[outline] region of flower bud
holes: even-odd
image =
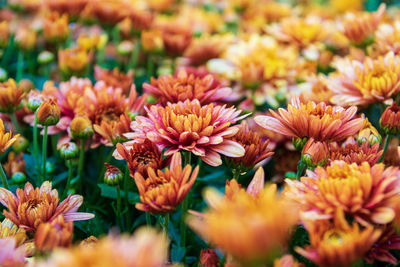
[[[78,139],[84,139],[84,140],[88,139],[93,136],[94,132],[93,128],[92,123],[86,116],[75,116],[70,125],[70,131],[73,138]]]
[[[328,161],[329,157],[329,151],[327,143],[318,141],[314,141],[313,137],[307,141],[303,148],[302,155],[302,160],[307,166],[308,167],[324,166]]]
[[[49,174],[53,174],[55,170],[55,165],[52,163],[48,161],[46,163],[45,170],[46,168],[46,173]]]
[[[162,33],[160,30],[156,29],[155,30],[143,31],[142,30],[141,37],[141,41],[144,51],[152,53],[158,53],[163,51],[164,47],[164,45],[162,37]]]
[[[55,98],[51,98],[44,101],[40,106],[37,111],[37,115],[38,123],[44,126],[49,126],[56,125],[60,119],[60,109],[57,103]]]
[[[35,112],[41,105],[43,102],[44,101],[42,96],[39,91],[33,90],[29,93],[28,97],[28,101],[27,105],[29,109]]]
[[[26,175],[22,172],[15,172],[12,176],[11,178],[14,184],[24,184],[26,181]]]
[[[214,267],[219,265],[220,259],[219,257],[214,250],[210,249],[202,249],[200,253],[200,258],[199,267]]]
[[[132,42],[128,41],[122,41],[117,47],[117,51],[119,55],[125,56],[130,54],[133,50],[134,44]]]
[[[42,223],[39,225],[34,240],[37,250],[42,251],[50,251],[57,247],[70,247],[72,243],[73,225],[72,221],[65,222],[63,215],[60,215],[50,222]]]
[[[298,138],[294,137],[292,140],[292,142],[294,146],[298,151],[302,151],[302,150],[304,146],[307,141],[307,137],[302,138]]]
[[[21,152],[25,152],[29,145],[29,141],[24,137],[20,135],[18,137],[12,146],[13,151],[17,153],[18,155]]]
[[[385,133],[389,135],[396,135],[400,133],[400,109],[396,102],[393,102],[392,106],[387,107],[381,116],[380,121],[380,126]]]
[[[5,69],[1,68],[0,69],[0,82],[3,82],[7,79],[8,75],[7,71]]]
[[[79,153],[79,149],[75,142],[68,142],[63,144],[62,144],[59,150],[60,155],[62,159],[68,160],[72,159],[77,158],[77,157]]]
[[[38,56],[38,57],[37,61],[38,59],[39,64],[44,64],[42,65],[48,64],[54,61],[54,54],[48,51],[42,51]]]
[[[112,165],[105,163],[106,167],[106,173],[105,171],[104,181],[107,185],[114,186],[118,185],[123,178],[123,173],[116,167]]]

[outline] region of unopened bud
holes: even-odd
[[[116,167],[112,165],[105,163],[106,167],[106,173],[105,171],[104,181],[107,185],[114,186],[118,185],[123,178],[123,173]]]
[[[57,103],[55,98],[45,100],[40,106],[37,111],[37,115],[38,123],[44,126],[49,126],[56,125],[60,119],[60,109]]]
[[[70,130],[73,138],[78,139],[83,139],[85,140],[90,138],[93,136],[94,132],[93,128],[92,123],[86,116],[76,116],[72,121],[70,125]]]
[[[72,159],[77,158],[79,151],[79,149],[75,142],[68,142],[63,144],[62,144],[59,150],[60,155],[62,159],[68,160]]]

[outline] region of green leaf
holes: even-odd
[[[173,262],[178,262],[182,261],[186,253],[186,248],[182,247],[180,247],[173,245],[171,251],[171,258]]]
[[[220,180],[222,176],[223,178],[225,175],[225,170],[221,170],[207,175],[203,177],[199,177],[195,180],[197,181],[202,182],[209,182],[215,180]]]
[[[113,199],[117,199],[117,195],[116,188],[108,185],[106,184],[98,184],[98,186],[101,190],[101,196]],[[140,198],[139,194],[131,192],[128,192],[128,200],[130,204],[134,204],[140,202]],[[125,192],[123,191],[121,191],[121,198],[124,198],[125,196]]]

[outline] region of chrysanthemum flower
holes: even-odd
[[[247,122],[243,121],[240,125],[239,131],[232,137],[229,139],[236,142],[243,146],[245,150],[244,156],[240,157],[231,158],[227,157],[229,164],[240,169],[241,171],[245,171],[250,169],[260,162],[272,156],[273,152],[268,148],[269,140],[263,141],[256,132],[249,129]]]
[[[198,100],[188,101],[173,104],[169,103],[166,107],[158,106],[152,106],[147,110],[148,118],[140,116],[136,117],[136,122],[132,123],[131,127],[135,132],[131,137],[144,140],[146,137],[158,145],[162,148],[168,148],[164,155],[170,155],[181,150],[189,151],[198,156],[206,163],[213,166],[217,166],[223,164],[219,153],[232,157],[240,157],[244,155],[245,150],[240,144],[228,139],[237,133],[240,128],[231,125],[248,115],[239,116],[240,112],[233,108],[227,108],[224,106],[215,106],[213,103],[202,107]]]
[[[12,238],[6,238],[4,239],[0,239],[0,262],[3,267],[24,267],[25,265],[25,251],[23,247],[17,247],[16,245],[16,241]]]
[[[123,144],[117,144],[117,150],[121,158],[125,160],[128,164],[129,169],[131,177],[134,177],[135,172],[139,172],[143,177],[147,177],[147,170],[150,166],[154,170],[162,169],[163,161],[161,152],[158,148],[154,143],[147,139],[142,142],[136,142],[131,145],[128,150]]]
[[[66,13],[70,15],[79,15],[82,11],[88,2],[87,0],[46,0],[45,3],[50,10],[58,12],[62,14]]]
[[[304,249],[299,247],[295,248],[296,252],[312,261],[319,266],[325,267],[346,266],[351,266],[352,263],[362,259],[381,234],[381,230],[375,230],[371,225],[363,229],[356,223],[350,225],[345,219],[344,214],[339,212],[335,217],[334,223],[327,220],[321,220],[305,221],[305,226],[309,234],[311,245],[305,247]]]
[[[385,109],[385,110],[382,114],[379,122],[381,127],[387,135],[388,134],[397,135],[400,131],[400,109],[396,102],[393,102],[393,104]]]
[[[307,171],[308,177],[302,177],[300,181],[292,181],[287,179],[286,181],[291,187],[290,194],[294,199],[302,203],[302,209],[308,214],[316,214],[321,217],[326,218],[332,218],[338,209],[342,209],[346,216],[351,216],[362,225],[379,224],[385,224],[389,223],[394,219],[395,215],[393,208],[393,204],[395,197],[400,191],[399,182],[400,172],[398,168],[392,167],[385,169],[383,164],[379,164],[371,166],[366,162],[359,164],[349,164],[342,161],[335,161],[329,166],[325,168],[318,167],[314,172]]]
[[[133,82],[133,72],[134,71],[130,70],[126,73],[120,72],[117,67],[112,70],[110,70],[104,69],[96,65],[94,68],[94,75],[96,80],[100,81],[100,80],[104,82],[107,87],[120,88],[121,88],[124,93],[128,95],[131,89]]]
[[[9,191],[3,188],[0,188],[0,202],[9,210],[4,210],[3,214],[15,224],[20,227],[30,232],[35,232],[39,224],[51,221],[61,214],[63,215],[66,221],[88,220],[94,217],[94,215],[89,213],[83,213],[77,212],[78,208],[82,205],[83,200],[82,196],[76,195],[70,195],[64,200],[60,204],[57,190],[52,188],[51,182],[46,181],[38,188],[34,189],[30,182],[26,183],[24,189],[17,189],[16,195]]]
[[[58,57],[59,67],[62,73],[63,71],[64,75],[70,75],[74,74],[79,76],[82,75],[86,68],[86,67],[89,63],[90,55],[84,49],[77,47],[74,48],[69,48],[62,50],[58,50]]]
[[[116,24],[129,14],[130,7],[129,3],[124,1],[106,0],[102,0],[101,6],[97,0],[92,0],[87,2],[88,3],[82,15],[80,16],[96,18],[99,22],[103,23]]]
[[[73,222],[69,221],[67,223],[64,219],[63,215],[58,215],[56,218],[49,222],[41,223],[38,228],[35,234],[34,240],[35,246],[38,251],[50,251],[58,247],[70,247],[72,244]]]
[[[221,100],[228,96],[232,93],[232,89],[228,87],[222,87],[217,83],[215,82],[214,77],[210,74],[203,77],[194,75],[196,74],[186,72],[186,70],[182,70],[175,76],[162,76],[157,79],[151,78],[151,84],[146,83],[142,86],[146,92],[154,96],[162,105],[166,105],[168,102],[172,103],[176,103],[180,101],[191,100],[197,99],[201,104],[207,104]]]
[[[188,163],[182,170],[182,162],[180,153],[176,151],[171,160],[170,169],[166,168],[164,172],[160,170],[155,170],[150,167],[147,169],[148,177],[144,178],[139,172],[134,173],[134,178],[139,191],[141,203],[136,203],[136,208],[140,210],[150,212],[156,214],[170,212],[174,210],[184,199],[193,185],[199,171],[198,165],[192,172],[192,167]]]
[[[120,236],[122,237],[109,236],[89,245],[83,246],[77,246],[71,249],[63,249],[54,251],[48,259],[37,263],[37,267],[57,267],[72,266],[77,267],[100,266],[129,267],[128,266],[167,267],[168,247],[168,242],[166,236],[151,228],[140,228],[135,232],[133,236]]]
[[[367,38],[374,34],[378,27],[384,13],[386,9],[386,5],[382,4],[376,12],[370,13],[365,12],[363,13],[350,13],[344,18],[343,23],[344,29],[343,34],[352,42],[358,44],[362,43]]]
[[[6,163],[3,164],[4,171],[6,172],[9,177],[11,177],[14,173],[19,172],[25,172],[25,161],[23,157],[23,153],[16,154],[15,152],[11,151],[8,155],[8,159]]]
[[[203,238],[226,253],[230,255],[244,266],[249,266],[255,262],[264,262],[271,259],[274,253],[281,250],[286,246],[291,229],[297,222],[297,213],[294,206],[278,195],[276,185],[271,185],[263,189],[255,196],[242,190],[237,191],[232,198],[222,197],[216,190],[212,191],[207,191],[206,194],[215,196],[205,198],[212,209],[197,217],[193,216],[188,218],[188,225]]]
[[[371,146],[377,143],[381,144],[382,138],[377,129],[369,122],[368,118],[364,118],[364,122],[362,127],[355,137],[357,142],[360,144],[362,144],[366,142],[370,144]]]
[[[368,252],[365,258],[366,261],[370,264],[374,263],[374,261],[386,262],[394,265],[398,265],[398,259],[390,252],[396,250],[400,250],[400,236],[396,232],[392,225],[385,225],[378,229],[383,233]]]
[[[329,158],[330,162],[337,161],[335,160],[340,160],[344,161],[349,164],[354,163],[359,165],[364,162],[368,162],[371,166],[375,164],[379,159],[383,152],[384,151],[379,149],[379,143],[375,143],[372,147],[368,142],[365,142],[360,145],[352,138],[347,141],[341,145],[335,142],[329,144]]]
[[[260,126],[287,136],[299,138],[313,138],[319,141],[339,141],[355,134],[361,129],[363,122],[363,118],[354,118],[357,111],[356,107],[345,109],[339,106],[331,106],[327,105],[323,102],[317,104],[313,102],[309,102],[306,104],[301,103],[298,98],[293,98],[291,104],[288,104],[287,110],[280,108],[277,112],[270,110],[272,116],[256,116],[255,120]]]
[[[391,52],[386,55],[377,59],[367,58],[364,62],[345,60],[338,61],[335,65],[336,73],[332,75],[328,84],[329,88],[335,93],[331,100],[334,103],[345,106],[356,105],[366,105],[374,103],[381,103],[392,98],[396,93],[400,92],[400,57]]]
[[[9,238],[13,238],[15,241],[16,246],[19,246],[23,244],[28,238],[28,237],[25,230],[12,223],[9,219],[5,219],[1,222],[0,227],[0,239]]]
[[[16,82],[12,79],[8,79],[8,81],[3,83],[0,83],[0,111],[2,112],[11,113],[20,108],[21,107],[20,105],[24,95],[23,90],[18,87],[17,86]]]
[[[297,262],[292,255],[288,254],[287,254],[278,259],[275,259],[274,263],[274,267],[304,267],[304,264],[302,263]]]
[[[310,138],[305,144],[302,151],[302,160],[308,167],[325,166],[325,165],[328,161],[329,155],[329,150],[328,145],[326,142],[322,141],[316,141],[312,138]]]
[[[192,35],[191,28],[184,25],[178,21],[169,21],[162,25],[156,26],[158,28],[162,31],[162,36],[165,50],[168,55],[174,56],[178,56],[183,54],[183,53],[190,44],[193,38]]]
[[[60,15],[59,13],[55,12],[51,12],[45,16],[43,24],[43,33],[46,40],[53,43],[61,42],[65,41],[68,36],[69,32],[69,28],[68,26],[69,22],[67,14],[64,14]]]
[[[4,153],[17,139],[19,136],[19,134],[12,136],[12,132],[11,131],[7,132],[6,133],[3,122],[0,118],[0,154]]]
[[[10,29],[10,23],[7,21],[5,20],[0,23],[0,47],[3,49],[7,47],[9,41]]]

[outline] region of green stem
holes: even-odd
[[[19,123],[18,122],[17,117],[16,119],[15,113],[11,113],[10,116],[12,122],[16,129],[19,134],[22,134],[22,131]]]
[[[42,174],[43,179],[40,182],[40,186],[46,179],[46,167],[47,151],[48,133],[48,126],[45,126],[44,129],[43,141],[42,148]]]
[[[307,167],[306,164],[303,163],[302,159],[300,159],[300,161],[298,163],[296,177],[297,180],[299,180],[302,175],[303,175],[304,171],[306,168]]]
[[[121,232],[123,231],[122,227],[121,216],[121,199],[120,186],[118,185],[116,186],[117,196],[117,223],[119,226]]]
[[[129,71],[130,69],[134,69],[136,68],[139,56],[139,54],[141,47],[141,43],[139,39],[137,40],[136,40],[133,52],[132,53],[131,59],[127,66],[127,70],[125,71]]]
[[[184,218],[187,212],[188,206],[188,197],[186,196],[183,201],[182,204],[182,209],[180,225],[180,247],[185,247],[186,243],[186,227],[185,218]]]
[[[47,64],[42,67],[43,71],[43,75],[46,81],[50,79],[50,64]]]
[[[34,154],[36,165],[36,169],[39,174],[40,162],[39,164],[39,152],[38,135],[38,131],[37,122],[38,124],[37,115],[37,111],[36,109],[35,114],[33,132],[33,138]]]
[[[387,135],[385,141],[382,155],[381,156],[378,161],[378,163],[381,163],[383,160],[388,148],[390,141],[392,137],[391,135]]]
[[[151,222],[151,217],[149,216],[151,216],[149,212],[145,212],[146,218],[146,224],[147,226],[151,226],[152,225]]]
[[[168,236],[168,232],[169,220],[169,213],[167,213],[162,216],[163,217],[162,228],[165,235]]]
[[[153,56],[149,54],[148,56],[147,69],[147,73],[148,77],[153,77],[154,73],[154,65]]]
[[[22,79],[23,71],[24,65],[23,67],[24,54],[22,50],[19,50],[17,58],[17,68],[16,79],[17,83]]]
[[[85,144],[85,140],[81,139],[80,142],[80,150],[78,166],[78,181],[80,192],[82,192],[82,182],[83,184],[82,178],[84,162],[84,158]]]
[[[126,225],[127,229],[129,229],[128,227],[130,226],[131,222],[129,208],[129,194],[128,185],[129,173],[129,169],[128,164],[126,164],[124,176],[124,199],[126,210],[127,210],[125,218],[126,220]]]
[[[8,190],[9,187],[8,186],[7,178],[6,173],[5,173],[1,163],[0,164],[0,174],[3,185],[4,188]]]
[[[189,151],[183,151],[183,166],[185,166],[189,164],[191,164],[191,152]]]
[[[28,53],[28,70],[31,75],[34,75],[35,73],[35,62],[34,58],[33,53],[32,51]]]
[[[73,175],[72,160],[69,160],[66,162],[68,166],[68,174],[67,183],[63,193],[63,198],[67,198],[66,197],[68,193],[68,191],[70,187],[71,180]]]
[[[111,150],[107,156],[105,161],[103,163],[102,161],[102,166],[98,182],[101,182],[104,178],[105,173],[106,169],[106,167],[104,163],[110,163],[111,160],[113,155],[114,149],[111,149]]]
[[[232,169],[233,179],[236,179],[234,180],[238,181],[240,177],[240,171],[237,169]]]
[[[13,53],[14,47],[14,37],[15,36],[11,35],[9,41],[7,48],[6,48],[4,53],[1,59],[1,64],[0,66],[8,66],[8,63],[10,58]]]
[[[51,143],[53,154],[53,155],[57,155],[58,154],[57,151],[58,153],[57,148],[58,136],[57,134],[53,134],[52,136],[51,134]]]

